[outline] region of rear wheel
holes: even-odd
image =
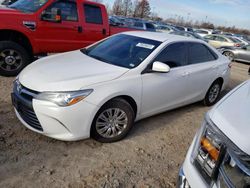
[[[214,105],[217,101],[219,97],[221,91],[222,85],[222,83],[218,80],[216,81],[212,84],[207,92],[205,97],[203,101],[204,103],[204,105],[209,106],[210,106]]]
[[[225,52],[222,54],[230,59],[230,61],[232,61],[234,60],[234,54],[231,52]]]
[[[31,62],[31,57],[25,48],[14,42],[10,41],[1,41],[0,44],[0,75],[3,76],[15,76],[27,65]]]
[[[101,108],[96,115],[92,124],[91,131],[91,135],[95,140],[106,143],[115,142],[120,140],[124,138],[132,127],[134,123],[135,114],[130,104],[126,101],[124,99],[116,98],[107,103],[102,107]]]

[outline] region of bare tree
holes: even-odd
[[[123,0],[122,7],[123,11],[123,15],[127,17],[128,16],[132,14],[132,1],[130,0]]]
[[[122,9],[123,5],[123,1],[121,0],[115,0],[115,2],[114,2],[112,10],[113,14],[118,15],[123,15],[123,9],[122,11],[123,7]]]
[[[150,5],[148,0],[142,0],[138,1],[134,11],[136,17],[143,18],[149,18],[151,13],[151,10]]]

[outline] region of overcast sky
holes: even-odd
[[[203,21],[207,20],[217,25],[232,26],[234,25],[241,28],[250,29],[250,0],[177,0],[179,1],[173,0],[149,0],[152,9],[159,14],[162,18],[174,17],[177,15],[183,16],[186,19],[198,20]],[[107,2],[111,7],[114,1],[115,0],[104,0],[105,5]]]

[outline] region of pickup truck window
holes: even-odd
[[[102,13],[101,8],[97,6],[86,4],[84,4],[85,19],[86,23],[101,24],[103,24]]]
[[[39,9],[45,4],[49,1],[47,0],[18,0],[18,1],[14,3],[7,7],[9,7],[10,8],[19,10],[23,12],[35,12]]]
[[[91,57],[99,60],[103,62],[118,66],[127,68],[131,69],[137,66],[143,62],[161,43],[162,42],[157,41],[129,35],[121,34],[109,38],[101,42],[96,45],[91,47],[86,50],[86,49],[81,50],[83,53]]]
[[[78,21],[77,7],[76,2],[63,0],[60,0],[55,2],[46,9],[46,12],[50,12],[54,9],[52,8],[57,8],[61,10],[62,18],[62,20],[67,21]],[[45,16],[53,16],[49,14]]]

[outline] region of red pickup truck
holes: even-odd
[[[34,56],[41,54],[63,52],[77,49],[85,47],[97,41],[109,36],[120,32],[132,30],[128,28],[111,26],[109,24],[107,12],[105,6],[101,4],[84,0],[20,0],[7,7],[0,7],[0,75],[5,76],[15,76],[28,64],[33,60]]]

